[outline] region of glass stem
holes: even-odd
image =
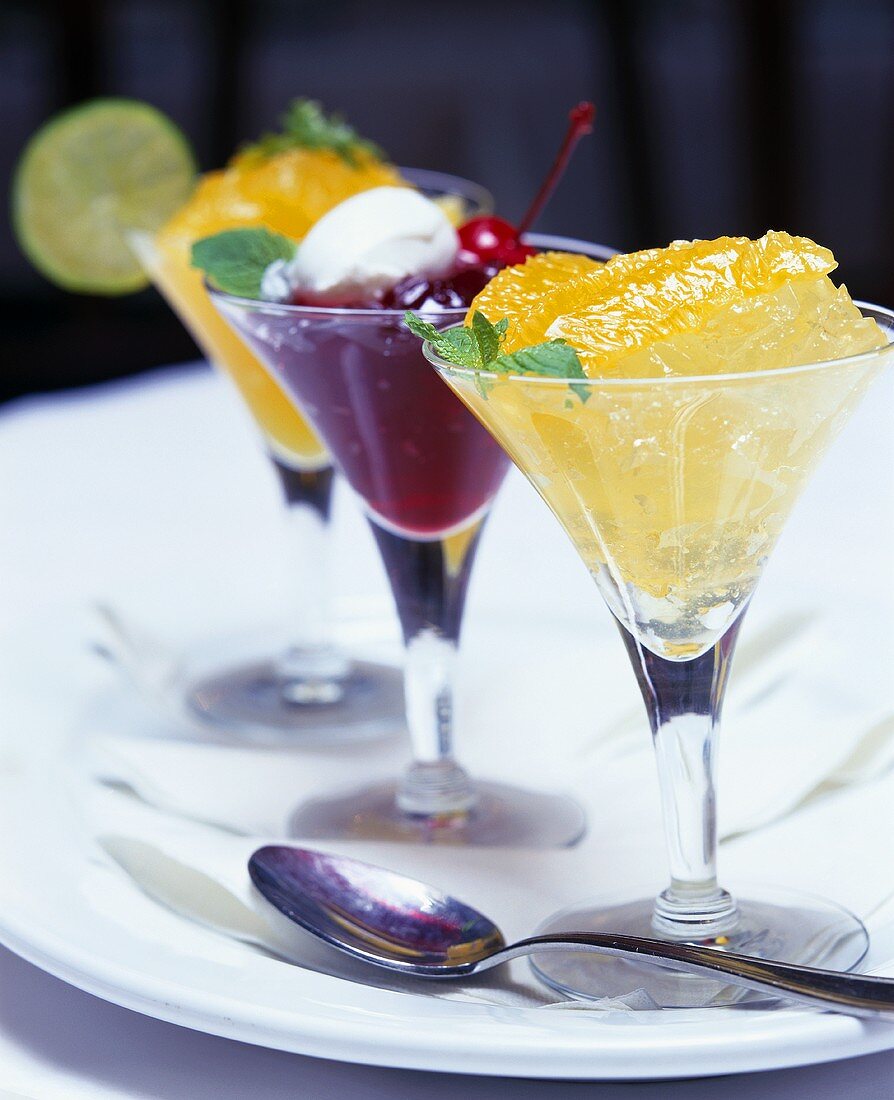
[[[730,664],[742,619],[741,615],[714,647],[699,657],[688,661],[671,661],[646,650],[625,628],[621,629],[649,715],[657,761],[671,882],[656,901],[652,927],[662,936],[689,940],[716,936],[732,929],[737,921],[736,905],[731,895],[718,884],[716,872],[717,825],[715,779],[717,735]]]
[[[407,721],[412,743],[413,761],[399,784],[397,796],[398,807],[407,814],[430,816],[465,813],[474,805],[476,794],[472,780],[453,758],[454,702],[454,672],[468,581],[483,521],[443,540],[414,540],[382,528],[371,522],[397,605],[405,646],[405,667],[404,678]]]
[[[276,672],[283,685],[283,694],[291,703],[316,705],[337,702],[343,695],[342,682],[349,671],[348,664],[336,651],[331,638],[331,614],[328,569],[328,538],[334,473],[331,467],[303,470],[292,467],[274,456],[272,460],[279,477],[285,501],[285,541],[290,576],[289,609],[294,641],[276,659]]]

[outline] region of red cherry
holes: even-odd
[[[492,264],[500,267],[523,263],[525,259],[536,251],[531,247],[520,243],[516,229],[503,219],[491,216],[472,219],[460,228],[459,233],[461,245],[459,260],[462,265],[479,267],[483,264]]]
[[[461,226],[458,232],[462,251],[475,258],[473,262],[485,262],[498,259],[506,248],[516,245],[517,231],[510,223],[496,216],[480,216],[472,219]]]
[[[499,262],[504,266],[513,266],[521,264],[525,262],[527,258],[535,254],[537,250],[531,246],[520,243],[513,243],[502,251],[499,256]]]

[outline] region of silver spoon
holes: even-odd
[[[652,961],[679,971],[713,978],[803,1004],[865,1017],[887,1016],[894,1021],[894,979],[841,973],[730,953],[711,948],[610,933],[567,933],[529,937],[508,946],[498,926],[473,908],[414,879],[354,859],[291,846],[273,845],[259,849],[249,859],[249,872],[256,889],[279,912],[319,939],[354,957],[383,968],[421,978],[446,979],[465,978],[521,956],[555,950],[585,950],[636,961]]]

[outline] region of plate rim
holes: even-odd
[[[253,1020],[239,996],[226,997],[192,983],[179,983],[99,958],[32,922],[25,930],[6,910],[0,916],[0,943],[25,960],[66,983],[123,1008],[179,1026],[272,1049],[351,1063],[393,1068],[540,1079],[640,1081],[733,1074],[820,1064],[894,1049],[894,1025],[806,1009],[758,1010],[748,1012],[748,1034],[736,1034],[745,1014],[722,1009],[705,1011],[725,1015],[727,1026],[719,1029],[669,1027],[657,1043],[656,1024],[612,1029],[611,1034],[588,1031],[594,1026],[607,1024],[584,1012],[431,999],[398,991],[359,987],[409,1003],[407,1013],[388,1015],[348,1005],[332,1005],[341,1016],[314,1015],[302,1004],[288,1012],[266,1005]],[[424,1021],[411,1009],[423,1001],[434,1011]],[[319,975],[334,986],[358,984],[330,975]],[[486,1022],[497,1016],[499,1039]],[[443,1026],[452,1020],[474,1026],[461,1028]],[[560,1017],[561,1030],[542,1027]]]

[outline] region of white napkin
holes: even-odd
[[[727,703],[720,743],[720,832],[724,840],[755,831],[832,790],[869,781],[894,767],[894,712],[862,681],[840,675],[842,644],[828,623],[802,613],[778,618],[743,646]],[[658,813],[655,772],[644,709],[627,669],[613,693],[615,663],[600,652],[597,664],[607,669],[604,682],[598,682],[599,712],[591,717],[593,681],[568,677],[563,657],[495,672],[492,661],[466,660],[466,713],[460,717],[460,755],[477,774],[493,774],[494,742],[500,731],[509,732],[499,777],[537,788],[566,789],[587,806],[593,830],[635,810],[651,824]],[[185,736],[156,737],[158,715],[146,709],[132,737],[119,732],[134,727],[134,700],[128,692],[105,698],[93,732],[94,772],[101,780],[126,788],[152,806],[247,835],[283,835],[292,812],[301,800],[395,776],[410,760],[407,741],[266,751]],[[564,754],[555,752],[556,738],[542,732],[561,723]],[[561,711],[548,687],[551,679],[562,688]]]
[[[259,844],[258,839],[237,838],[217,830],[179,824],[144,805],[121,799],[119,792],[95,791],[91,809],[115,821],[121,832],[97,834],[98,845],[150,898],[196,924],[241,943],[250,953],[259,951],[298,966],[381,988],[454,1000],[532,1007],[556,1005],[556,997],[533,980],[523,960],[462,982],[432,983],[375,969],[335,952],[271,910],[252,886],[246,872],[247,859]],[[474,898],[489,913],[501,913],[500,924],[511,936],[521,936],[525,918],[515,915],[529,912],[531,874],[553,898],[561,895],[561,882],[574,881],[563,860],[523,851],[500,852],[496,874],[494,853],[483,849],[467,851],[402,847],[398,853],[389,845],[317,843],[319,849],[351,853],[439,883],[447,891]],[[654,1007],[646,993],[633,989],[628,997],[590,1002],[588,1006],[598,1011],[625,1011]]]
[[[190,921],[239,942],[247,953],[262,951],[295,965],[382,988],[451,999],[523,1006],[557,1006],[556,998],[535,981],[523,959],[469,981],[445,984],[409,979],[371,968],[328,949],[283,920],[271,920],[269,908],[257,898],[246,873],[247,857],[265,838],[241,838],[216,829],[183,822],[105,788],[96,787],[89,802],[94,820],[114,822],[118,832],[99,832],[96,839],[108,857],[150,898]],[[353,842],[315,843],[321,849],[351,855],[418,877],[475,904],[498,922],[509,940],[522,936],[553,910],[580,901],[584,884],[623,889],[638,881],[645,868],[640,843],[614,835],[565,851],[543,851],[434,848]],[[835,897],[868,917],[874,939],[868,970],[894,975],[894,912],[889,878],[885,885],[873,873],[889,843],[894,782],[889,777],[862,790],[843,792],[814,807],[794,829],[794,821],[770,827],[766,836],[737,841],[724,860],[731,879],[759,877],[801,889],[829,892],[829,880],[835,881]],[[584,1003],[584,1008],[626,1012],[652,1007],[642,990],[632,989],[627,997]],[[783,864],[772,856],[782,848],[804,853],[787,875]],[[835,832],[841,837],[838,846],[816,846],[817,837],[829,838]],[[649,867],[648,880],[659,883],[654,867]],[[878,823],[889,831],[880,838]]]
[[[305,799],[395,775],[409,758],[405,742],[296,751],[236,747],[197,739],[159,723],[157,712],[114,683],[83,719],[89,732],[89,818],[105,854],[150,897],[195,923],[243,943],[246,951],[265,950],[295,963],[352,980],[436,996],[521,1005],[555,1005],[522,960],[461,985],[437,986],[380,973],[321,947],[302,934],[283,940],[282,927],[271,927],[250,888],[245,861],[257,845],[283,837],[291,811]],[[770,625],[743,654],[742,671],[732,688],[721,756],[723,879],[751,878],[829,894],[862,914],[875,911],[878,947],[872,963],[884,967],[894,955],[893,875],[888,872],[894,812],[894,722],[864,685],[834,676],[839,647],[824,625],[797,613]],[[423,879],[467,901],[496,919],[510,939],[528,934],[545,916],[586,896],[637,886],[658,889],[665,871],[657,787],[643,715],[638,743],[623,730],[634,725],[635,691],[600,692],[600,712],[612,716],[610,735],[601,740],[591,729],[591,681],[568,676],[562,660],[509,669],[476,651],[468,678],[462,755],[476,775],[493,774],[493,739],[508,738],[499,778],[541,789],[565,786],[586,806],[589,834],[576,849],[557,851],[428,848],[357,842],[313,846],[356,856]],[[641,990],[620,1001],[594,1002],[588,1006],[615,1012],[650,1006]],[[562,686],[561,708],[544,688],[550,682]],[[563,729],[563,752],[543,729]],[[608,670],[614,658],[600,649],[599,663]]]

